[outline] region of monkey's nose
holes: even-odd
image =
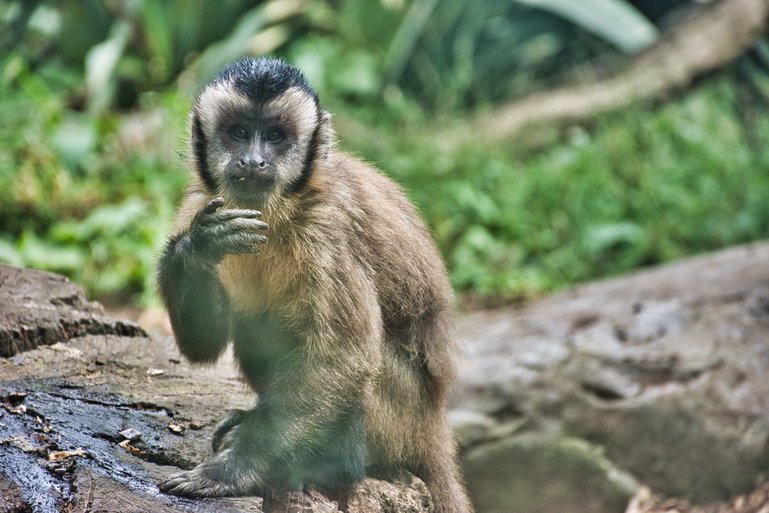
[[[238,165],[242,168],[251,169],[263,169],[266,165],[266,161],[260,156],[251,156],[249,157],[241,158]]]

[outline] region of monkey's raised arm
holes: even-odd
[[[213,362],[218,358],[226,346],[229,337],[230,307],[227,296],[216,274],[216,266],[226,254],[252,253],[257,251],[257,245],[266,242],[266,237],[258,232],[267,228],[266,224],[258,220],[260,213],[253,210],[218,210],[223,204],[221,197],[208,202],[196,215],[188,228],[171,237],[160,260],[158,275],[159,292],[167,308],[177,343],[182,353],[192,362]]]

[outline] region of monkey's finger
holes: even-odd
[[[167,479],[159,484],[158,488],[163,492],[175,495],[184,495],[184,484],[189,482],[188,477],[189,472],[180,472],[172,475]]]
[[[226,220],[236,218],[256,219],[262,216],[262,213],[256,210],[240,209],[226,209],[215,213],[215,218],[222,220]]]
[[[239,231],[244,230],[248,231],[255,230],[266,230],[270,227],[265,223],[257,219],[257,216],[251,215],[245,217],[236,215],[231,215],[220,212],[212,214],[206,214],[202,216],[197,220],[197,224],[211,230],[219,232]]]
[[[212,213],[214,212],[224,205],[224,198],[220,196],[209,201],[203,211],[205,213]]]
[[[178,496],[197,497],[221,497],[234,495],[235,491],[232,486],[199,475],[194,471],[188,471],[175,474],[170,477],[165,481],[159,484],[159,489],[165,493]]]
[[[176,474],[172,476],[167,480],[159,485],[159,489],[163,492],[171,495],[191,497],[213,497],[218,495],[215,491],[215,487],[211,486],[206,486],[202,483],[198,481],[192,473],[186,473],[182,474]]]
[[[212,214],[214,214],[218,208],[224,205],[224,199],[221,197],[216,197],[207,203],[205,207],[198,212],[195,216],[193,220],[193,224],[207,224]]]
[[[258,246],[267,242],[267,237],[255,234],[236,234],[222,238],[219,242],[219,247],[227,254],[247,254],[259,252]]]
[[[234,232],[264,231],[268,229],[268,225],[261,221],[255,219],[241,218],[237,217],[217,223],[217,228],[225,233]]]

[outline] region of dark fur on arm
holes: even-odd
[[[192,250],[189,233],[183,233],[170,239],[160,261],[158,276],[159,291],[168,311],[179,348],[184,356],[194,362],[213,362],[218,358],[226,346],[229,335],[229,303],[225,292],[216,275],[215,267],[202,262],[197,262]]]

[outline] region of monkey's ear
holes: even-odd
[[[319,161],[327,158],[330,151],[336,143],[336,135],[332,121],[332,114],[326,111],[322,110],[319,112],[318,123],[316,133],[315,158]]]

